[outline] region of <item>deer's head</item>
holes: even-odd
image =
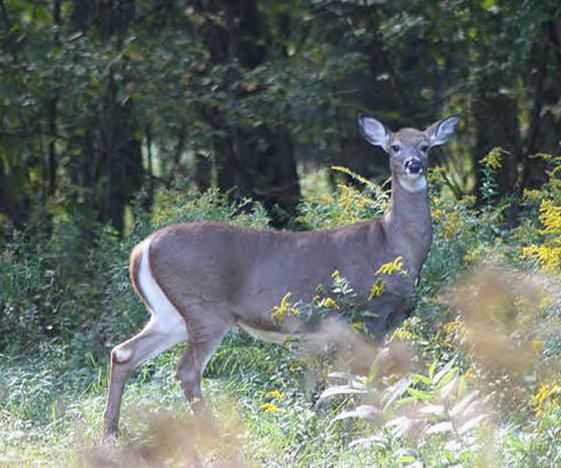
[[[455,126],[459,119],[456,114],[434,123],[423,132],[412,128],[404,128],[394,133],[389,131],[381,122],[372,117],[360,116],[358,120],[360,130],[365,139],[373,145],[382,147],[390,156],[390,167],[394,180],[410,193],[426,189],[426,172],[428,165],[428,152],[431,147],[444,144],[453,133]]]

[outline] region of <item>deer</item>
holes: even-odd
[[[121,402],[127,378],[139,364],[182,342],[189,343],[177,366],[176,377],[194,412],[204,406],[200,384],[206,365],[226,334],[236,325],[263,340],[281,342],[288,334],[302,336],[310,333],[297,317],[288,316],[280,322],[272,317],[272,311],[289,292],[291,301],[311,301],[318,284],[329,284],[335,270],[352,285],[356,299],[372,312],[363,318],[365,329],[375,334],[383,333],[409,316],[414,307],[415,286],[429,251],[433,234],[428,197],[427,174],[429,148],[445,143],[452,135],[460,116],[452,115],[434,123],[423,131],[412,128],[403,128],[393,134],[376,118],[358,115],[359,132],[371,145],[380,147],[388,154],[391,177],[391,207],[383,217],[351,224],[333,229],[296,232],[245,228],[217,222],[185,222],[165,227],[151,234],[131,251],[129,267],[132,286],[150,312],[150,319],[140,333],[113,348],[111,352],[108,396],[104,416],[104,433],[106,437],[117,435]],[[384,292],[378,297],[370,298],[374,271],[397,258],[401,258],[404,274],[388,276]]]

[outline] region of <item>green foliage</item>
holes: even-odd
[[[438,361],[434,361],[426,374],[412,372],[398,380],[383,383],[378,379],[379,366],[386,364],[390,349],[384,348],[376,357],[369,376],[365,378],[339,373],[330,374],[332,378],[348,381],[347,383],[329,387],[322,393],[321,398],[345,397],[355,399],[359,394],[363,399],[369,396],[369,403],[359,405],[350,410],[339,413],[333,420],[337,421],[353,418],[371,420],[381,428],[368,437],[362,437],[352,442],[351,446],[358,445],[372,447],[383,455],[387,448],[404,444],[397,462],[420,462],[433,465],[467,462],[472,462],[482,440],[471,436],[474,431],[489,414],[485,412],[483,402],[477,398],[477,392],[468,390],[464,378],[459,376],[459,369],[451,360],[436,373]]]
[[[553,421],[559,422],[559,366],[552,362],[559,357],[560,304],[557,271],[549,269],[546,261],[540,266],[543,272],[553,271],[553,276],[540,276],[536,268],[519,258],[526,239],[540,239],[539,234],[555,241],[558,214],[552,202],[540,211],[527,212],[528,221],[520,227],[508,229],[502,214],[507,201],[474,209],[470,200],[455,201],[433,193],[433,214],[436,238],[419,287],[421,299],[414,318],[407,320],[387,341],[388,347],[379,352],[368,377],[336,373],[331,376],[343,382],[326,389],[322,396],[326,398],[343,397],[344,410],[337,413],[334,421],[359,419],[369,423],[354,445],[366,445],[379,453],[378,463],[387,463],[386,453],[398,454],[401,463],[484,465],[508,464],[521,467],[528,463],[555,466],[560,451],[550,445],[548,431]],[[489,163],[499,153],[495,151],[482,161],[488,203],[496,197],[494,180],[497,167]],[[529,203],[557,198],[556,165],[549,184],[541,191],[528,195]],[[428,373],[408,368],[389,374],[379,371],[392,366],[392,360],[426,363]],[[434,185],[438,186],[439,171],[432,175]],[[414,346],[416,358],[411,359],[411,350],[403,345]],[[545,248],[555,248],[550,242]]]
[[[109,221],[122,232],[124,212],[137,192],[153,192],[156,178],[167,183],[184,171],[195,175],[201,166],[210,167],[200,186],[218,186],[238,198],[250,195],[274,206],[284,201],[265,192],[298,185],[294,155],[308,166],[327,161],[338,163],[349,156],[362,174],[381,175],[386,165],[356,142],[356,112],[376,109],[377,116],[393,128],[402,125],[424,125],[446,111],[463,112],[463,137],[452,148],[455,158],[435,158],[448,169],[447,184],[460,195],[481,190],[476,164],[489,145],[480,128],[492,127],[492,135],[503,135],[510,155],[500,171],[510,177],[507,187],[502,176],[498,187],[503,194],[517,184],[521,190],[538,186],[545,180],[546,165],[529,157],[538,149],[557,150],[559,129],[558,79],[558,2],[459,1],[430,4],[417,0],[405,3],[348,1],[341,4],[326,1],[268,2],[260,0],[238,9],[232,2],[202,2],[189,6],[173,0],[154,6],[152,0],[125,1],[114,8],[101,1],[58,0],[51,2],[12,0],[0,11],[0,38],[3,45],[0,114],[0,223],[49,229],[60,220],[70,221],[79,214],[89,223]],[[502,99],[512,110],[512,120],[494,118],[493,103]],[[310,219],[312,226],[337,224]],[[343,222],[340,212],[332,218]],[[289,196],[298,198],[298,188]]]
[[[345,173],[364,186],[366,190],[362,192],[351,184],[338,183],[333,193],[305,198],[300,206],[300,215],[298,220],[312,229],[328,229],[359,221],[378,217],[385,213],[389,207],[389,192],[375,184],[345,168],[337,167],[331,167],[332,170]]]
[[[109,348],[139,330],[147,311],[129,287],[127,259],[133,245],[153,230],[177,221],[212,219],[268,229],[264,207],[246,197],[258,196],[273,214],[283,198],[269,195],[290,186],[294,205],[298,202],[297,154],[301,176],[312,166],[342,163],[347,154],[357,172],[383,180],[387,160],[375,157],[356,141],[355,114],[372,111],[392,128],[425,125],[444,112],[461,112],[463,129],[445,161],[435,152],[431,184],[435,239],[418,288],[419,303],[413,317],[391,335],[386,344],[406,342],[418,367],[387,375],[375,367],[367,380],[348,372],[345,385],[360,389],[352,398],[322,400],[311,409],[309,399],[321,392],[310,384],[309,362],[294,347],[265,346],[242,333],[231,333],[208,367],[207,389],[221,414],[233,393],[246,427],[228,426],[230,433],[250,434],[241,443],[248,463],[296,465],[385,466],[419,465],[544,466],[559,464],[561,311],[559,289],[561,192],[559,184],[559,1],[407,2],[255,1],[241,8],[234,2],[129,1],[67,0],[47,2],[15,0],[0,3],[0,396],[0,463],[33,464],[83,464],[99,435]],[[340,168],[327,178],[335,189],[309,190],[293,223],[300,228],[324,229],[381,215],[389,206],[385,189]],[[175,358],[168,353],[135,374],[127,399],[142,408],[126,433],[150,440],[150,418],[166,403],[183,416],[183,402],[171,376]],[[320,293],[313,304],[297,306],[315,316],[351,307],[352,285],[337,276],[331,288]],[[481,427],[462,432],[452,412],[475,421],[471,403],[484,398],[497,408]],[[446,400],[439,385],[447,376],[457,384]],[[417,436],[406,429],[413,419],[424,427]],[[181,465],[178,451],[161,462]],[[215,187],[201,194],[193,190],[193,178],[202,187]],[[386,419],[379,428],[368,419],[373,414]],[[399,413],[412,405],[423,417]],[[212,464],[220,451],[215,448],[207,457]],[[134,454],[142,465],[142,443]],[[123,448],[122,461],[135,450]],[[188,183],[178,175],[192,174]]]
[[[222,194],[216,189],[210,189],[203,194],[189,190],[180,184],[173,189],[162,193],[158,201],[160,209],[151,216],[152,225],[146,226],[150,229],[162,227],[169,224],[191,221],[227,221],[234,225],[258,228],[263,229],[267,228],[269,223],[266,212],[260,204],[254,202],[250,199],[244,199],[236,203],[231,202],[226,194]]]
[[[259,464],[360,466],[475,466],[554,466],[561,455],[555,440],[559,436],[561,303],[557,275],[545,276],[547,268],[521,256],[525,246],[556,237],[556,210],[527,212],[524,224],[510,229],[503,219],[504,203],[492,193],[496,167],[486,170],[490,203],[475,207],[472,199],[455,200],[447,195],[438,170],[431,175],[431,197],[435,239],[418,288],[419,302],[413,316],[386,337],[377,349],[363,343],[354,329],[344,336],[357,356],[376,356],[366,376],[338,366],[350,360],[343,348],[309,354],[294,342],[283,346],[260,343],[242,332],[230,333],[209,364],[203,390],[224,431],[237,434],[235,441],[226,436],[221,446],[196,441],[194,449],[207,461],[236,459]],[[159,227],[183,220],[225,220],[239,225],[269,228],[262,206],[249,201],[234,204],[214,189],[201,194],[183,189],[182,183],[157,195],[160,211],[147,214],[137,202],[134,227],[124,240],[108,227],[97,227],[95,249],[83,251],[83,226],[71,222],[57,224],[52,240],[17,232],[2,251],[0,301],[5,313],[0,316],[1,333],[0,388],[1,452],[12,458],[25,457],[53,467],[62,458],[86,460],[98,443],[107,378],[107,358],[110,347],[139,330],[147,313],[128,285],[127,256],[135,242]],[[125,396],[123,441],[93,453],[121,460],[142,459],[146,440],[159,446],[157,428],[164,408],[171,413],[166,424],[191,441],[182,395],[172,375],[180,349],[164,354],[137,371]],[[383,192],[367,183],[368,195],[341,183],[335,194],[354,193],[352,198],[335,195],[303,205],[308,224],[327,225],[330,213],[343,213],[352,203]],[[353,286],[335,273],[331,287],[320,291],[311,305],[287,303],[304,313],[308,310],[328,316],[339,307],[352,308]],[[556,206],[558,198],[556,165],[550,182],[540,192],[527,195],[527,203],[537,207],[546,199]],[[166,449],[153,455],[175,466],[185,461],[185,447],[164,444]],[[352,213],[355,220],[366,219],[387,201],[385,197],[374,208],[366,204]],[[39,450],[48,441],[49,450]]]
[[[239,225],[267,228],[268,220],[262,207],[247,200],[234,204],[214,189],[204,193],[186,192],[176,188],[161,194],[161,211],[152,216],[137,209],[137,224],[127,239],[121,240],[112,228],[100,226],[91,234],[95,239],[95,246],[88,251],[84,228],[75,222],[60,223],[50,239],[36,238],[33,233],[15,232],[12,240],[0,253],[0,306],[4,312],[0,316],[0,350],[11,355],[34,353],[41,342],[58,343],[72,350],[67,358],[73,366],[86,365],[92,355],[95,360],[105,358],[108,349],[125,336],[138,329],[147,312],[130,288],[128,276],[128,256],[134,244],[158,228],[178,221],[201,220],[229,221]]]

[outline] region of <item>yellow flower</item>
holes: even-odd
[[[561,265],[561,247],[553,247],[543,244],[541,245],[532,245],[522,248],[522,257],[529,259],[536,259],[544,271],[553,272],[558,272]]]
[[[481,163],[493,169],[497,169],[501,167],[501,159],[503,154],[507,154],[509,153],[499,147],[495,147],[484,157],[481,159]]]
[[[530,200],[537,200],[542,199],[543,195],[542,191],[538,190],[536,190],[524,189],[523,194],[523,200],[529,201]]]
[[[284,320],[287,314],[295,316],[299,315],[299,310],[290,304],[288,301],[292,293],[288,291],[281,300],[280,306],[274,306],[271,314],[274,321],[279,324]]]
[[[374,297],[378,297],[382,295],[384,293],[386,281],[381,278],[377,278],[375,282],[373,283],[369,296],[368,301],[371,301]]]
[[[333,309],[338,309],[340,308],[337,304],[331,297],[327,297],[323,302],[323,305],[326,307]]]
[[[558,394],[561,392],[561,388],[558,384],[550,383],[545,382],[547,383],[543,383],[538,391],[531,399],[532,404],[535,408],[535,411],[538,416],[543,414],[547,412],[548,406],[553,409],[556,410],[559,406],[558,402],[554,400],[549,402],[551,404],[548,405],[548,401],[554,394]]]
[[[394,331],[390,340],[390,341],[396,338],[403,340],[412,340],[415,336],[411,331],[401,328],[399,328]]]
[[[445,169],[444,167],[435,167],[430,170],[429,175],[431,182],[436,185],[446,184],[446,180]]]
[[[479,261],[482,257],[483,255],[483,251],[481,247],[479,246],[467,252],[464,257],[464,261],[467,263],[471,263]]]
[[[449,211],[446,215],[442,220],[444,231],[445,236],[450,239],[456,236],[456,234],[459,228],[461,223],[461,219],[460,214],[456,211]]]
[[[547,153],[535,153],[537,154],[530,155],[529,158],[536,158],[534,159],[540,158],[545,160],[552,159],[552,155]]]
[[[543,231],[545,233],[552,234],[557,234],[561,233],[561,206],[554,206],[550,200],[542,200],[540,207],[540,221],[544,224],[545,228]]]
[[[265,403],[261,405],[258,408],[266,412],[275,412],[280,411],[278,407],[272,403]]]
[[[352,328],[357,331],[367,333],[368,330],[367,329],[364,323],[359,321],[354,321],[356,322],[352,322]]]
[[[271,398],[276,399],[280,399],[284,398],[284,395],[280,391],[275,389],[265,394],[265,396]]]
[[[439,221],[443,218],[445,214],[443,210],[439,208],[435,208],[437,209],[432,210],[432,217],[435,222]]]
[[[544,311],[553,301],[553,299],[551,297],[547,295],[542,295],[544,296],[541,296],[539,301],[538,308],[540,311]]]
[[[464,326],[464,322],[459,320],[455,320],[457,321],[451,321],[447,323],[444,325],[444,329],[448,332],[450,332],[456,329],[461,328]]]
[[[446,342],[450,340],[459,335],[461,336],[466,330],[464,321],[457,320],[453,321],[447,323],[442,326],[442,330],[445,335],[442,339]]]
[[[331,170],[342,172],[358,180],[364,184],[368,186],[372,185],[372,182],[371,182],[367,179],[357,174],[356,174],[349,169],[345,167],[341,166],[331,166]]]
[[[539,340],[532,340],[530,344],[532,349],[534,352],[538,352],[542,350],[544,345],[543,341]]]
[[[402,258],[402,256],[398,256],[391,262],[384,264],[376,271],[375,275],[384,274],[390,275],[395,271],[401,271],[403,267]]]

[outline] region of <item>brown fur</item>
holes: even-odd
[[[436,123],[423,132],[408,128],[390,134],[381,123],[372,118],[359,118],[360,127],[366,139],[374,145],[382,146],[389,154],[392,177],[392,208],[383,218],[324,231],[290,232],[241,228],[222,223],[206,222],[181,223],[159,230],[150,237],[149,260],[151,276],[173,307],[160,304],[166,310],[161,319],[156,304],[152,304],[154,325],[114,349],[113,354],[122,358],[112,360],[112,375],[105,417],[106,434],[116,431],[124,382],[133,367],[141,361],[138,356],[149,356],[154,348],[159,352],[175,343],[175,320],[182,317],[187,327],[190,345],[178,366],[177,376],[189,401],[201,400],[200,379],[208,360],[226,333],[237,324],[250,327],[255,331],[285,334],[310,332],[297,316],[288,316],[279,322],[272,315],[273,308],[279,305],[286,294],[290,293],[290,303],[310,302],[319,283],[328,289],[332,282],[332,273],[336,270],[351,283],[359,306],[372,313],[365,315],[364,322],[368,330],[379,334],[404,319],[411,311],[415,294],[414,281],[418,278],[432,240],[432,229],[426,184],[427,151],[430,146],[442,144],[452,133],[457,117],[451,117]],[[369,298],[376,271],[384,264],[394,261],[398,255],[402,257],[405,274],[395,273],[384,278],[386,285],[385,293],[375,298]],[[133,286],[146,303],[138,277],[142,249],[139,244],[132,252],[130,266]],[[167,320],[174,326],[168,327],[157,320]]]
[[[137,244],[131,253],[129,260],[129,273],[130,279],[134,289],[144,302],[147,303],[145,296],[140,285],[138,281],[138,276],[140,265],[142,249],[141,248],[141,244]]]

